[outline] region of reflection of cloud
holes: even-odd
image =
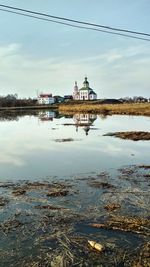
[[[5,151],[2,156],[0,158],[0,164],[10,164],[8,165],[12,164],[10,165],[19,166],[17,167],[21,166],[25,165],[25,164],[24,160],[21,159],[16,156],[18,155],[5,154]]]
[[[140,151],[135,149],[135,147],[131,148],[131,142],[130,145],[126,145],[124,149],[124,147],[123,143],[119,140],[111,140],[106,137],[102,137],[101,139],[100,136],[97,140],[96,146],[94,143],[94,145],[89,143],[87,147],[86,145],[84,148],[84,150],[97,151],[97,152],[99,151],[105,158],[106,154],[107,156],[118,157],[127,156],[127,157],[131,155],[132,154],[136,154],[136,156],[138,156],[140,155]],[[144,152],[141,152],[141,156],[142,154]]]
[[[37,130],[32,129],[32,131],[24,126],[24,128],[19,127],[14,133],[11,133],[11,142],[9,132],[7,136],[3,137],[1,137],[0,143],[2,154],[1,152],[0,160],[0,164],[7,164],[17,166],[22,166],[27,164],[26,161],[26,156],[36,154],[37,152],[37,155],[42,152],[57,150],[57,148],[53,145],[49,143],[45,137],[45,141],[43,138],[43,134],[39,131],[37,134]],[[40,143],[39,140],[43,140]]]
[[[132,149],[129,147],[128,146],[126,150],[122,148],[124,147],[121,146],[121,148],[119,143],[117,147],[116,142],[113,146],[113,144],[108,144],[107,147],[107,152],[109,155],[118,156],[129,156],[131,154],[138,153],[133,149]]]

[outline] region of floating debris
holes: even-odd
[[[43,205],[39,205],[34,207],[37,209],[41,209],[48,210],[63,210],[66,209],[62,207],[58,207],[50,205],[45,205],[41,206]]]
[[[50,197],[59,197],[66,196],[70,193],[69,192],[68,190],[55,190],[57,191],[52,191],[47,193],[47,196]]]
[[[102,252],[104,249],[103,245],[100,244],[94,241],[89,241],[88,239],[88,242],[92,248],[100,252]]]
[[[0,197],[0,207],[3,207],[8,204],[9,200],[3,197]]]
[[[0,188],[12,188],[14,185],[14,183],[8,182],[0,182]]]
[[[115,186],[107,182],[102,182],[95,180],[96,181],[91,181],[87,184],[90,186],[96,188],[108,189],[112,189],[116,187]]]
[[[120,208],[121,206],[119,204],[113,203],[109,203],[111,204],[107,204],[104,208],[109,211],[114,211]]]
[[[65,138],[60,138],[62,139],[56,139],[53,141],[61,143],[62,142],[67,142],[80,141],[81,139]]]
[[[141,165],[137,166],[138,168],[145,169],[150,169],[150,165]]]
[[[12,194],[15,196],[17,196],[24,195],[26,192],[27,191],[21,188],[17,188],[16,190],[12,191]]]
[[[117,215],[113,216],[112,216],[109,220],[104,223],[93,223],[89,225],[96,228],[101,228],[111,230],[118,230],[126,232],[131,232],[150,236],[150,221],[147,219],[140,218],[136,217],[127,217]]]
[[[108,173],[104,171],[102,173],[101,171],[98,175],[97,173],[97,178],[109,178],[109,173]]]
[[[14,183],[2,182],[0,187],[1,193],[6,195],[2,200],[6,199],[6,203],[10,203],[5,208],[0,210],[0,246],[2,243],[1,258],[1,266],[32,267],[82,266],[97,266],[110,267],[114,266],[118,267],[122,266],[129,267],[148,267],[149,239],[150,234],[149,211],[149,198],[144,194],[148,194],[149,178],[144,176],[149,174],[149,168],[144,166],[150,165],[140,165],[140,168],[134,165],[124,167],[118,170],[112,175],[106,172],[82,174],[77,176],[73,176],[68,179],[60,180],[56,177],[46,181],[22,181]],[[99,252],[102,245],[104,253]],[[94,242],[93,247],[88,242]],[[79,193],[77,197],[75,193]]]
[[[139,257],[138,255],[135,261],[134,259],[133,267],[149,267],[150,265],[150,242],[147,242],[141,249],[139,255]]]
[[[150,178],[150,174],[146,174],[142,176],[145,176],[143,177]]]
[[[10,220],[12,219],[5,221],[4,223],[0,223],[0,228],[3,232],[8,233],[8,232],[13,231],[17,228],[23,225],[21,222],[15,219]]]

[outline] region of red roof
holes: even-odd
[[[44,98],[51,97],[52,97],[52,94],[41,94],[38,96],[43,98],[46,97]]]

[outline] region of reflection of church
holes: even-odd
[[[75,123],[76,127],[76,131],[78,131],[78,127],[82,127],[84,130],[87,136],[88,134],[88,133],[90,129],[90,128],[93,124],[93,122],[97,119],[97,115],[93,114],[75,114],[73,117],[73,119]]]
[[[55,112],[51,111],[43,111],[39,113],[39,119],[42,121],[53,121],[53,120],[55,117]]]

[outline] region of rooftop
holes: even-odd
[[[52,97],[52,94],[40,94],[39,97],[43,97],[42,98],[44,97],[47,98],[48,97]]]

